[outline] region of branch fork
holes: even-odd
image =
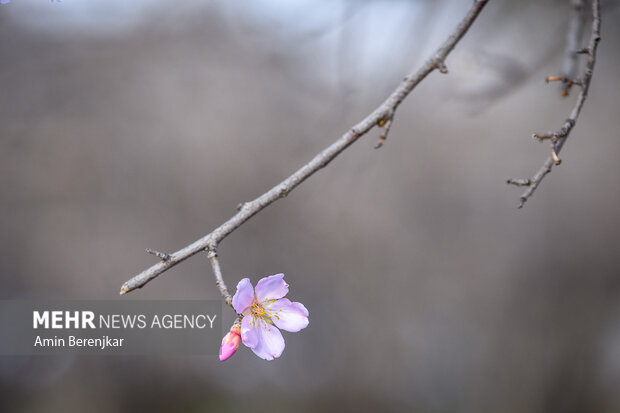
[[[391,110],[377,122],[377,126],[384,129],[380,136],[378,141],[374,147],[374,149],[378,149],[383,146],[383,145],[387,139],[390,130],[394,119],[395,110]]]
[[[439,60],[436,64],[436,67],[440,73],[444,74],[448,74],[448,69],[443,60]]]
[[[547,76],[545,80],[547,84],[548,83],[557,81],[561,81],[563,86],[562,91],[562,96],[567,98],[573,85],[583,86],[583,82],[578,79],[572,79],[567,77],[561,76]]]

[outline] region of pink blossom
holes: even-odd
[[[284,274],[277,274],[260,279],[254,289],[248,278],[244,278],[238,283],[236,292],[232,300],[232,304],[237,313],[243,315],[241,326],[241,337],[243,344],[250,348],[258,356],[267,360],[273,360],[281,355],[286,345],[279,329],[291,332],[298,332],[309,324],[308,311],[303,304],[283,298],[288,293],[289,285],[283,280]]]

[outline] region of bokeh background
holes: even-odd
[[[532,176],[548,155],[548,146],[535,143],[530,134],[557,129],[572,109],[577,92],[562,100],[557,85],[546,85],[543,78],[560,72],[570,1],[492,1],[448,61],[449,75],[431,74],[401,106],[386,146],[375,151],[376,129],[289,195],[252,219],[221,243],[220,254],[225,278],[232,290],[239,279],[285,272],[293,297],[310,308],[310,326],[298,334],[285,334],[287,348],[279,360],[265,363],[243,347],[225,364],[215,357],[0,357],[0,410],[4,412],[275,412],[306,411],[517,412],[620,412],[620,161],[619,9],[613,1],[603,2],[603,38],[588,101],[556,167],[522,211],[515,208],[521,190],[505,185],[505,179]],[[462,17],[472,1],[338,0],[328,1],[274,0],[159,2],[15,0],[0,7],[0,298],[116,299],[121,283],[156,262],[143,248],[174,251],[204,235],[235,213],[236,204],[253,199],[301,166],[377,106],[412,68],[422,63]],[[215,299],[219,297],[206,257],[195,256],[124,299]]]

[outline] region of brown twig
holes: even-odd
[[[579,52],[586,50],[586,52],[587,58],[585,69],[582,77],[579,83],[581,87],[581,91],[573,108],[570,114],[559,131],[545,134],[533,134],[535,138],[540,140],[551,139],[551,154],[532,178],[528,180],[520,179],[509,179],[507,183],[520,186],[528,186],[525,192],[521,195],[518,208],[522,208],[527,201],[534,193],[546,175],[550,173],[553,165],[558,165],[562,162],[558,156],[570,133],[575,125],[587,97],[596,60],[596,53],[600,37],[600,27],[601,23],[600,14],[600,0],[593,0],[592,5],[592,22],[591,33],[589,43],[587,49],[580,49]],[[573,44],[569,44],[572,51],[578,50]],[[572,31],[574,26],[572,23],[570,27]],[[521,183],[528,181],[527,185]]]
[[[349,146],[376,126],[381,120],[385,120],[387,126],[397,108],[416,86],[429,74],[435,70],[445,71],[444,61],[474,22],[486,4],[489,0],[475,0],[464,18],[432,57],[417,70],[406,77],[389,97],[375,110],[311,160],[286,179],[254,200],[241,204],[237,213],[213,231],[189,245],[171,254],[170,259],[159,262],[124,283],[121,289],[121,294],[140,288],[159,275],[188,258],[202,251],[215,251],[220,241],[260,211],[277,200],[283,197],[316,172],[324,167]],[[216,278],[220,283],[220,287],[224,286],[217,259],[211,260]],[[228,300],[227,291],[221,289],[222,294]]]
[[[578,79],[575,79],[563,76],[548,76],[545,80],[547,83],[557,81],[562,81],[562,96],[564,97],[568,96],[573,85],[582,86],[582,82]]]

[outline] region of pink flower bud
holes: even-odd
[[[240,327],[236,322],[231,328],[229,332],[223,338],[220,350],[219,357],[220,361],[224,361],[231,357],[236,351],[239,347],[241,342]]]

